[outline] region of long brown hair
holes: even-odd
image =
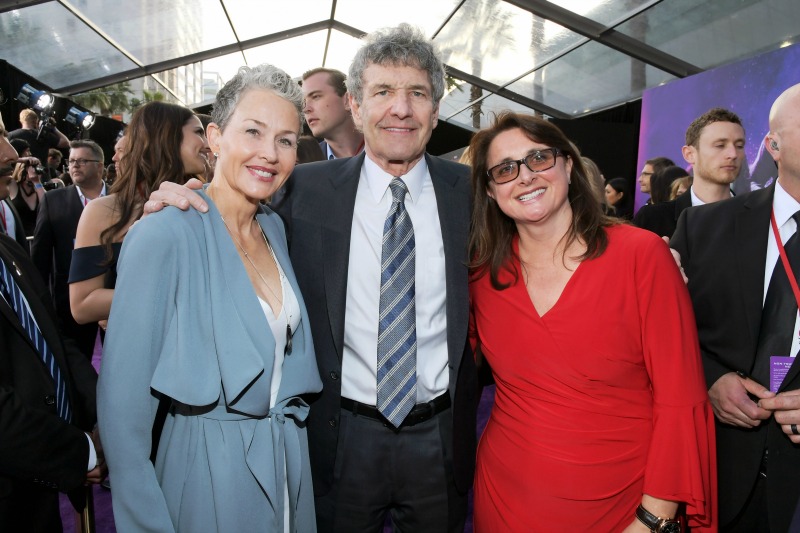
[[[489,146],[500,133],[518,128],[532,141],[558,149],[560,154],[572,161],[568,197],[573,213],[572,224],[564,237],[566,241],[565,250],[578,239],[587,244],[586,252],[576,259],[583,260],[599,257],[607,247],[608,239],[603,228],[614,224],[613,220],[604,215],[593,191],[579,152],[558,127],[547,121],[538,117],[510,112],[503,112],[497,116],[492,126],[473,135],[469,148],[472,159],[472,184],[473,206],[469,243],[471,261],[470,266],[473,275],[480,276],[489,271],[492,286],[498,291],[510,286],[499,281],[499,271],[504,268],[513,274],[515,282],[519,274],[511,265],[513,253],[512,242],[517,233],[515,222],[501,211],[495,200],[488,195],[490,179],[487,174]]]
[[[133,220],[142,216],[143,204],[154,190],[158,189],[161,183],[167,181],[183,184],[192,176],[186,176],[181,154],[181,146],[183,139],[183,126],[195,114],[190,110],[182,106],[161,102],[151,102],[139,108],[133,115],[130,123],[125,132],[126,148],[118,167],[120,171],[113,184],[110,192],[116,195],[115,204],[116,222],[101,232],[100,241],[106,248],[106,255],[110,258],[112,254],[112,243],[116,235],[120,232]]]

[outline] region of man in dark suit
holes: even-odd
[[[364,136],[356,127],[351,116],[349,99],[347,94],[345,74],[335,69],[315,68],[304,73],[302,77],[302,86],[305,102],[303,113],[306,121],[314,136],[323,139],[320,143],[320,147],[326,159],[331,159],[354,156],[360,153],[364,147]]]
[[[68,281],[73,249],[79,220],[85,205],[93,199],[105,194],[105,185],[102,179],[104,156],[102,149],[93,141],[79,140],[70,142],[69,166],[74,185],[46,192],[40,204],[31,251],[32,258],[42,277],[49,285],[55,306],[64,334],[74,340],[80,350],[87,358],[91,359],[98,331],[97,323],[78,324],[71,313]]]
[[[44,532],[61,531],[58,491],[67,492],[74,502],[78,502],[85,482],[100,482],[103,468],[96,434],[89,434],[95,422],[95,396],[96,374],[90,363],[69,344],[62,342],[46,289],[25,251],[6,235],[0,235],[0,433],[0,526],[3,531],[29,531]],[[11,172],[16,155],[7,140],[4,125],[0,118],[0,180]]]
[[[763,142],[777,163],[779,176],[776,186],[683,212],[670,245],[680,253],[693,301],[709,393],[716,417],[720,531],[741,532],[788,532],[793,511],[800,495],[800,431],[800,368],[794,359],[775,360],[773,356],[796,356],[798,352],[797,303],[781,260],[778,243],[785,247],[794,277],[800,274],[800,251],[790,240],[797,230],[795,213],[800,211],[800,84],[785,91],[775,102],[770,113],[770,131]],[[781,381],[781,365],[790,367]],[[779,239],[771,227],[772,213]]]
[[[468,294],[466,260],[470,210],[468,168],[425,155],[425,147],[438,120],[438,104],[444,89],[443,65],[428,40],[407,24],[369,36],[353,61],[347,82],[354,121],[364,135],[366,153],[354,158],[300,166],[294,172],[295,189],[282,206],[298,281],[308,304],[318,362],[324,385],[322,395],[313,401],[309,421],[310,449],[320,531],[374,531],[380,529],[388,511],[398,531],[461,531],[466,511],[466,493],[472,482],[475,447],[475,412],[478,395],[473,357],[467,345]],[[392,422],[381,406],[380,293],[384,291],[381,277],[382,239],[388,239],[384,222],[393,205],[391,186],[402,180],[409,192],[400,194],[411,219],[416,246],[416,405],[404,421]]]
[[[296,185],[282,206],[293,266],[308,309],[323,391],[312,400],[308,426],[318,530],[342,532],[372,532],[381,530],[388,513],[397,532],[462,532],[467,510],[467,493],[474,475],[476,410],[479,394],[474,359],[467,340],[469,306],[467,252],[470,212],[468,167],[429,156],[424,150],[438,119],[438,106],[444,92],[444,68],[438,53],[420,31],[405,24],[372,34],[356,55],[347,81],[355,124],[364,132],[366,152],[356,157],[297,166],[291,178]],[[166,183],[146,204],[145,212],[156,211],[164,203],[203,210],[203,203],[186,189]],[[387,394],[385,384],[400,375],[392,389],[403,396]],[[399,228],[404,236],[400,249],[391,248]],[[383,297],[398,306],[387,310]],[[403,278],[402,290],[392,282]],[[409,354],[416,364],[408,368]]]
[[[745,132],[739,117],[732,112],[722,108],[713,108],[693,121],[686,132],[686,144],[682,149],[684,159],[693,166],[694,177],[691,188],[675,200],[644,206],[639,211],[634,219],[634,224],[662,236],[671,237],[675,230],[679,216],[686,208],[732,198],[731,185],[735,180],[745,160]]]

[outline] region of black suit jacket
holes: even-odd
[[[31,251],[33,261],[51,291],[53,302],[64,332],[77,343],[78,347],[85,356],[91,357],[94,346],[98,328],[97,324],[78,325],[73,318],[70,308],[68,279],[77,228],[84,206],[74,185],[47,192],[40,203]]]
[[[25,493],[26,499],[33,498],[30,506],[54,507],[57,516],[57,491],[68,492],[81,488],[86,476],[89,453],[89,445],[84,431],[91,431],[95,422],[95,390],[97,375],[89,362],[69,343],[62,341],[48,293],[28,256],[15,242],[4,235],[0,235],[0,258],[10,269],[27,300],[34,316],[64,375],[73,413],[73,424],[68,424],[58,417],[56,410],[54,382],[14,311],[4,299],[0,296],[0,436],[0,531],[20,520],[27,524],[25,530],[41,530],[24,521],[36,518],[21,516],[19,495]],[[15,274],[18,267],[21,275]]]
[[[681,215],[670,245],[680,253],[694,307],[707,383],[710,388],[722,375],[732,371],[752,372],[759,338],[763,300],[766,255],[774,186],[728,200],[688,209]],[[800,447],[792,444],[772,417],[755,429],[747,430],[716,422],[718,459],[720,526],[729,523],[741,509],[757,478],[763,450],[769,448],[767,491],[771,531],[787,531],[800,491]],[[783,382],[781,391],[800,389],[800,365],[795,362]]]
[[[319,145],[324,157],[324,159],[328,160],[328,143],[324,140],[319,142]]]
[[[673,200],[656,204],[645,205],[639,210],[633,220],[634,224],[639,227],[650,231],[662,237],[664,236],[671,237],[675,231],[679,217],[684,210],[692,206],[690,190]]]
[[[320,374],[323,381],[323,392],[312,402],[309,423],[310,452],[315,493],[321,495],[329,492],[333,479],[337,445],[341,395],[341,380],[345,309],[352,220],[359,178],[365,154],[359,156],[297,166],[291,178],[294,182],[293,191],[279,209],[286,223],[292,262],[308,310]],[[447,302],[447,334],[449,366],[449,389],[453,406],[449,412],[453,415],[454,473],[457,487],[465,493],[472,484],[476,446],[476,410],[479,396],[474,359],[467,341],[469,306],[467,260],[467,242],[470,218],[470,194],[467,167],[426,155],[437,201],[445,254]]]

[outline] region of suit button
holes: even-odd
[[[55,403],[55,396],[51,395],[47,395],[44,400],[46,405],[54,405]]]
[[[339,374],[335,371],[331,371],[330,374],[329,373],[331,379],[335,381],[339,379]]]
[[[331,418],[329,421],[329,423],[332,428],[336,428],[337,424],[337,420],[335,418]]]

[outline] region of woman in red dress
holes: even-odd
[[[474,213],[471,238],[472,270],[473,338],[491,368],[497,386],[494,408],[479,446],[475,490],[475,532],[614,532],[681,531],[671,519],[684,512],[693,531],[715,531],[715,468],[713,415],[705,386],[691,301],[667,246],[654,234],[606,219],[591,190],[578,152],[557,127],[536,117],[506,113],[492,127],[476,134],[472,141]]]

